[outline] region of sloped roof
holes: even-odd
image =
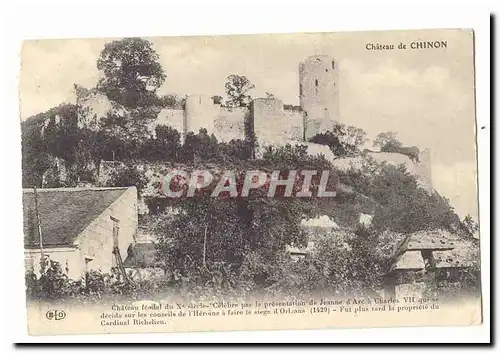
[[[470,267],[472,262],[468,259],[461,256],[455,252],[451,251],[438,251],[434,256],[436,261],[435,268],[448,268],[452,267],[457,268]],[[401,256],[399,260],[396,264],[394,270],[423,270],[425,267],[424,261],[420,253],[421,252],[406,252]]]
[[[421,231],[410,234],[411,237],[407,246],[407,251],[435,250],[450,250],[454,249],[456,245],[459,240],[455,237],[449,232],[444,230],[436,229],[438,230],[426,231]]]
[[[71,246],[79,234],[95,219],[125,192],[128,188],[60,188],[58,189],[37,189],[38,199],[38,209],[41,223],[43,244],[44,248],[64,247]],[[33,189],[23,189],[23,219],[25,248],[36,248],[40,246],[36,216],[34,193]]]
[[[469,267],[473,266],[475,262],[479,260],[479,248],[474,246],[474,239],[464,239],[457,235],[447,231],[438,229],[430,231],[421,231],[408,235],[403,243],[401,248],[395,256],[395,261],[390,269],[395,270],[420,270],[424,269],[424,261],[421,255],[421,250],[432,250],[436,263],[436,268],[448,268],[452,267],[457,268]]]

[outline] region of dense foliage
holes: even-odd
[[[395,148],[402,147],[402,143],[397,139],[396,134],[397,133],[391,132],[384,132],[378,134],[373,142],[373,146],[379,148],[381,152],[388,151],[389,151]]]
[[[107,94],[110,99],[119,103],[126,107],[135,108],[144,106],[148,106],[159,103],[155,91],[162,85],[166,78],[164,71],[159,62],[159,56],[153,48],[151,42],[140,38],[127,38],[119,41],[114,41],[106,44],[97,62],[97,68],[102,71],[104,76],[98,81],[98,88]]]
[[[252,100],[250,93],[255,87],[251,82],[246,76],[238,75],[229,75],[226,80],[225,87],[227,98],[225,105],[232,107],[248,107]]]
[[[349,126],[336,122],[331,131],[327,131],[324,133],[320,133],[310,138],[309,142],[317,143],[328,146],[333,153],[338,157],[347,156],[352,156],[358,154],[360,151],[360,146],[367,142],[366,132],[361,129],[354,126]]]
[[[121,107],[98,119],[88,119],[88,112],[77,104],[62,105],[25,121],[22,126],[23,186],[64,187],[86,182],[95,184],[101,160],[123,162],[123,167],[110,172],[106,186],[135,186],[150,209],[149,230],[156,238],[157,261],[164,271],[165,276],[131,285],[116,273],[109,275],[91,272],[81,281],[71,281],[60,264],[45,259],[40,274],[28,272],[26,279],[29,296],[38,299],[57,299],[74,296],[88,298],[120,294],[138,297],[167,291],[188,298],[204,298],[208,296],[243,296],[258,293],[263,295],[302,296],[322,292],[331,295],[354,293],[369,295],[380,288],[390,260],[403,235],[421,230],[446,229],[453,231],[463,228],[472,233],[478,228],[470,216],[461,222],[448,202],[438,194],[420,187],[417,179],[402,166],[380,164],[366,158],[361,168],[352,168],[346,171],[337,170],[322,156],[311,156],[305,145],[268,146],[260,159],[255,159],[256,137],[249,128],[245,139],[222,143],[204,129],[186,134],[183,142],[179,131],[167,126],[150,127],[161,107],[182,108],[185,99],[172,95],[158,97],[156,91],[167,78],[149,41],[139,39],[126,39],[106,44],[97,64],[103,75],[96,88]],[[211,197],[202,190],[192,198],[169,199],[157,194],[144,195],[144,191],[152,182],[135,162],[168,164],[179,163],[194,168],[211,166],[236,171],[239,191],[242,185],[239,172],[251,170],[281,170],[280,177],[287,178],[290,170],[312,170],[318,172],[312,181],[311,190],[317,190],[321,171],[330,171],[329,190],[338,188],[338,196],[331,198],[266,197],[266,188],[253,190],[249,197]],[[309,141],[328,146],[337,157],[359,155],[361,146],[367,141],[365,132],[358,128],[336,123],[332,130],[315,136]],[[253,85],[245,76],[229,75],[225,86],[228,106],[245,107],[250,104]],[[324,214],[335,221],[340,227],[308,234],[301,221]],[[314,247],[303,260],[294,261],[286,251],[287,246],[305,247],[309,241],[314,241]],[[373,142],[383,151],[392,146],[402,146],[393,133],[382,133]],[[360,212],[373,215],[372,223],[366,227],[359,225]],[[474,287],[475,267],[463,281],[464,286]],[[61,181],[60,160],[66,165],[66,179]],[[213,96],[215,103],[222,103],[222,96]]]

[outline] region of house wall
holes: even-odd
[[[63,270],[68,276],[70,278],[75,280],[81,278],[84,274],[84,268],[82,263],[80,250],[75,248],[56,248],[50,249],[43,249],[44,256],[48,256],[50,260],[59,262]],[[36,275],[40,275],[40,267],[41,254],[40,249],[25,249],[25,266],[26,270],[32,269]]]
[[[135,242],[138,224],[137,199],[137,192],[136,188],[130,188],[125,191],[123,195],[118,199],[98,217],[83,231],[75,242],[81,251],[80,263],[85,265],[85,258],[93,259],[87,264],[87,270],[99,270],[105,273],[109,272],[116,262],[113,252],[113,229],[114,221],[110,218],[113,217],[119,220],[119,235],[118,239],[120,252],[122,259],[126,259],[128,247]]]

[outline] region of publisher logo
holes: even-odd
[[[66,316],[66,315],[65,311],[61,310],[50,310],[46,312],[46,318],[49,320],[61,320],[65,318]]]

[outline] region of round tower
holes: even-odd
[[[300,105],[304,113],[304,135],[306,142],[315,135],[332,129],[334,121],[338,121],[339,117],[338,80],[338,69],[336,61],[330,57],[323,54],[318,56],[311,56],[299,65],[299,79],[300,85],[299,89],[300,99]]]
[[[186,98],[185,107],[185,133],[192,132],[197,134],[201,128],[205,128],[210,135],[214,130],[214,120],[217,114],[217,108],[214,104],[213,99],[207,96],[201,95],[191,95]]]

